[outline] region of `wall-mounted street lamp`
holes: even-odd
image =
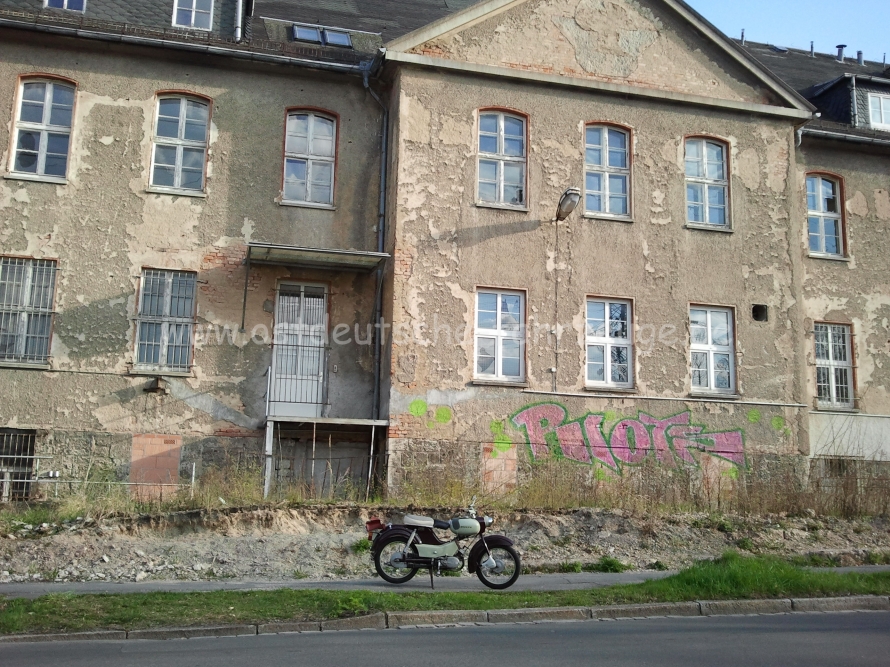
[[[581,196],[580,188],[575,187],[568,187],[561,196],[557,207],[556,218],[557,221],[564,221],[573,211],[579,203]]]

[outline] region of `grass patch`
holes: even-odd
[[[221,591],[205,593],[149,593],[110,595],[53,594],[33,600],[0,600],[0,633],[79,631],[102,628],[113,629],[268,622],[282,620],[321,620],[387,611],[466,609],[480,610],[721,599],[838,596],[860,594],[890,595],[890,573],[845,573],[808,571],[774,557],[744,557],[732,551],[717,560],[699,563],[671,577],[637,584],[576,591],[530,592],[413,592],[337,591],[333,590]]]
[[[363,538],[356,541],[351,547],[352,551],[356,554],[364,554],[370,552],[372,543],[368,538]]]
[[[583,569],[587,572],[620,573],[632,569],[631,567],[612,557],[608,556],[602,556],[598,562],[585,565]]]

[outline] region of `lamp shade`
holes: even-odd
[[[581,196],[580,188],[575,187],[569,187],[562,195],[559,201],[556,216],[557,221],[563,221],[570,215],[579,203]]]

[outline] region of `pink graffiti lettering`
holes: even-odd
[[[556,431],[560,446],[564,456],[569,459],[584,463],[590,463],[590,457],[584,439],[580,424],[576,421],[559,427]]]
[[[651,450],[651,441],[649,432],[645,425],[636,420],[626,419],[618,423],[613,429],[610,440],[610,446],[613,456],[617,459],[627,464],[636,464],[642,462]],[[628,430],[634,433],[633,441],[635,445],[631,448]]]
[[[534,458],[541,459],[552,455],[548,437],[558,443],[563,456],[567,459],[586,464],[600,463],[620,473],[619,464],[631,465],[638,464],[654,453],[659,463],[673,467],[680,463],[692,466],[699,465],[697,456],[703,453],[722,458],[740,467],[745,466],[744,435],[742,431],[708,433],[704,426],[692,424],[689,411],[661,419],[640,411],[637,419],[622,419],[612,430],[608,444],[603,433],[604,414],[588,414],[583,419],[566,423],[568,412],[562,405],[551,403],[527,407],[511,418],[515,427],[525,431],[527,442]]]
[[[557,404],[542,404],[528,408],[514,416],[512,420],[517,428],[525,428],[527,441],[535,458],[545,458],[550,454],[546,439],[547,434],[555,431],[565,420],[567,413],[563,407]]]
[[[603,415],[592,414],[587,416],[584,422],[584,429],[591,452],[594,458],[605,465],[616,470],[617,466],[616,463],[602,433],[601,428],[604,419]]]
[[[664,464],[671,467],[675,467],[675,460],[672,454],[669,444],[667,434],[668,429],[674,425],[688,424],[690,416],[688,412],[669,417],[664,419],[660,419],[641,412],[638,417],[642,423],[647,425],[652,426],[652,443],[659,461]]]

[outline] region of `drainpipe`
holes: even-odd
[[[382,61],[385,51],[381,49],[369,67],[363,71],[363,85],[381,108],[382,112],[381,152],[380,165],[380,189],[379,193],[377,233],[378,237],[378,252],[383,252],[385,243],[385,216],[387,172],[388,124],[388,109],[375,92],[369,85],[369,76],[372,70],[377,69]],[[373,416],[375,420],[380,418],[380,396],[382,341],[384,332],[381,320],[382,306],[383,266],[377,268],[376,277],[376,287],[374,320],[376,325],[374,360],[374,383]]]
[[[234,38],[236,43],[241,43],[242,39],[243,0],[237,0],[236,5],[236,9],[234,33]]]

